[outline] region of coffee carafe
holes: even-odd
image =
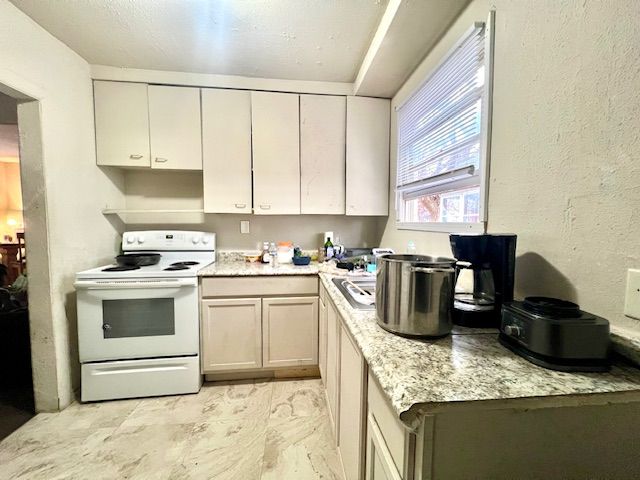
[[[458,325],[470,327],[498,327],[500,323],[502,303],[513,300],[516,236],[508,234],[502,235],[487,234],[481,235],[467,235],[451,234],[450,239],[452,251],[457,260],[453,313],[453,322]]]

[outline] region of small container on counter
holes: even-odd
[[[276,267],[278,263],[277,250],[276,246],[274,242],[270,242],[268,250],[270,260],[270,264],[272,267]]]
[[[278,242],[277,249],[277,257],[278,263],[285,264],[292,263],[292,259],[294,255],[293,246],[293,242],[287,241],[289,242]]]

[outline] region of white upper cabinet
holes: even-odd
[[[390,123],[390,100],[384,99],[349,96],[347,100],[346,151],[346,215],[377,215],[384,216],[388,215],[389,184],[389,145]]]
[[[202,170],[202,141],[200,103],[200,88],[149,85],[148,89],[151,157],[151,168],[178,170]]]
[[[253,176],[253,200],[255,214],[300,214],[300,172],[299,139],[299,95],[295,94],[260,92],[251,92],[252,114]]]
[[[315,95],[300,95],[300,116],[301,214],[345,214],[345,143],[346,97]]]
[[[101,81],[94,81],[95,120],[97,164],[107,166],[136,167],[150,167],[149,128],[147,84],[136,83]]]
[[[204,206],[205,213],[252,213],[251,149],[251,95],[249,91],[214,89],[202,89],[202,130]]]

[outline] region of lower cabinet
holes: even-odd
[[[263,310],[262,336],[263,340],[263,367],[283,367],[318,365],[318,297],[295,297],[293,298],[266,298],[262,300]]]
[[[334,436],[337,443],[338,437],[339,415],[338,407],[339,371],[339,360],[339,338],[340,320],[337,312],[331,301],[326,304],[327,310],[326,339],[326,376],[325,383],[329,417]]]
[[[338,443],[346,480],[359,480],[362,476],[364,465],[364,459],[366,400],[366,365],[363,357],[351,336],[344,325],[340,329],[340,364],[339,387],[339,411],[347,413],[340,416],[338,432]]]
[[[201,287],[201,352],[203,373],[226,373],[238,372],[245,376],[252,370],[318,366],[318,279],[310,276],[290,277],[203,277]]]
[[[208,372],[260,368],[262,364],[262,300],[258,298],[244,298],[240,299],[214,299],[202,301],[202,353],[203,371]]]
[[[319,321],[318,336],[318,363],[321,379],[325,386],[327,362],[327,309],[325,301],[326,296],[323,295],[323,286],[321,292],[319,300],[319,312],[318,317]]]
[[[366,462],[366,480],[403,480],[397,470],[392,457],[387,447],[383,436],[377,424],[373,415],[369,414],[367,424],[367,439]]]
[[[324,301],[325,315],[320,314],[320,349],[327,348],[320,356],[320,365],[325,361],[325,365],[320,368],[326,390],[326,396],[330,421],[338,448],[346,480],[416,480],[415,456],[416,434],[408,430],[400,421],[374,377],[369,373],[366,361],[347,325],[326,292],[321,285],[320,295],[321,309]],[[322,347],[323,337],[326,337],[326,347]]]

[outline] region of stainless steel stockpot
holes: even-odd
[[[377,322],[381,327],[393,333],[410,336],[435,337],[450,334],[452,326],[452,312],[455,281],[455,267],[456,259],[421,255],[400,255],[392,254],[377,258],[376,303]]]

